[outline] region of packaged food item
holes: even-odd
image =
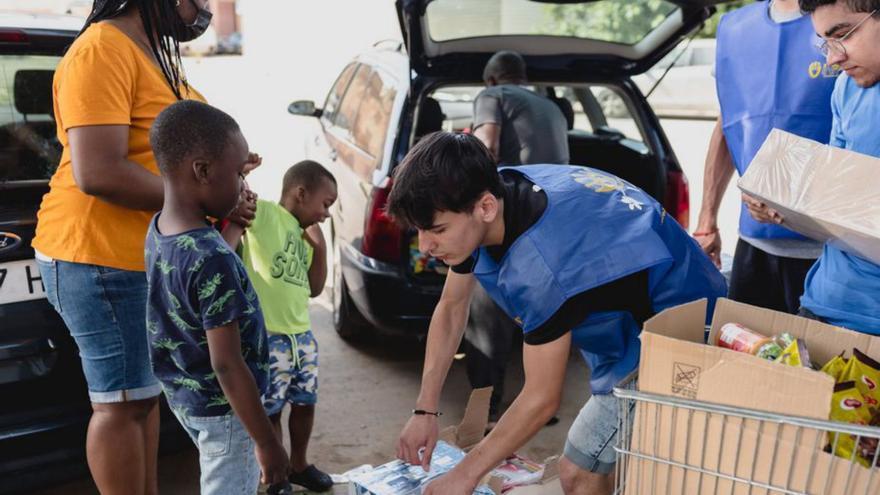
[[[539,483],[544,472],[544,466],[541,464],[520,456],[514,455],[505,460],[506,461],[494,469],[490,474],[503,479],[502,491],[507,492],[515,487],[520,486]]]
[[[840,376],[840,381],[854,381],[859,391],[863,396],[865,400],[870,413],[873,414],[880,406],[880,390],[878,390],[878,384],[880,384],[880,364],[857,349],[853,349],[853,356],[849,361]]]
[[[843,357],[843,351],[841,354],[833,358],[824,365],[820,370],[834,378],[836,384],[841,381],[840,376],[848,363],[847,359]]]
[[[794,336],[788,333],[783,333],[770,339],[771,341],[761,346],[755,355],[764,359],[776,361],[783,353],[785,349],[791,345],[796,340]]]
[[[784,352],[784,347],[775,339],[770,339],[769,341],[758,348],[754,355],[763,359],[770,360],[775,360]]]
[[[831,420],[848,423],[866,425],[870,422],[871,418],[862,395],[853,381],[836,384],[832,398]],[[854,436],[838,433],[829,433],[828,443],[835,455],[847,459],[854,459],[859,463],[867,467],[871,464],[856,448]]]
[[[428,483],[437,477],[448,472],[466,456],[460,448],[439,440],[436,445],[432,458],[429,471],[425,472],[420,466],[407,464],[400,460],[395,460],[369,470],[351,475],[349,483],[349,493],[353,495],[419,495]],[[472,494],[477,495],[495,495],[487,485],[481,485]]]
[[[809,353],[803,340],[799,339],[793,339],[791,342],[775,360],[775,362],[785,364],[790,366],[812,368],[812,364],[810,360]]]
[[[880,456],[877,455],[878,446],[880,446],[880,439],[876,438],[862,438],[859,444],[859,454],[864,458],[870,462],[876,459],[875,463],[875,467],[880,467]],[[869,426],[880,426],[880,411],[876,411],[872,416],[869,422]]]
[[[727,323],[721,327],[717,340],[716,345],[720,347],[755,355],[761,347],[773,341],[770,338],[736,323]]]

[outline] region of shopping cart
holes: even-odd
[[[880,495],[880,467],[879,459],[880,428],[811,419],[701,402],[693,400],[637,391],[638,375],[634,372],[613,390],[619,406],[619,432],[616,448],[617,456],[615,494],[626,495],[659,494],[719,494]],[[833,455],[845,441],[854,446],[848,459]],[[857,454],[869,452],[873,459],[856,459]]]

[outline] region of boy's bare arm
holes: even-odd
[[[237,250],[246,228],[235,222],[229,222],[222,230],[221,235],[227,243],[233,250]]]
[[[304,233],[304,238],[313,248],[313,256],[311,265],[308,271],[309,282],[311,293],[311,297],[317,297],[323,291],[326,281],[327,274],[326,243],[319,224],[314,224],[307,228]]]
[[[220,385],[232,409],[256,444],[257,456],[263,469],[264,482],[272,484],[286,480],[288,461],[287,456],[275,433],[262,405],[254,377],[242,357],[239,327],[236,320],[227,325],[206,331],[211,364]]]

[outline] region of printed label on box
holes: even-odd
[[[675,362],[673,367],[672,394],[691,399],[696,399],[697,393],[699,386],[699,376],[701,371],[700,367],[682,363]]]

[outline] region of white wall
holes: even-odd
[[[393,0],[238,0],[242,17],[245,57],[271,77],[275,86],[292,99],[312,99],[322,103],[326,93],[341,69],[350,59],[379,40],[392,38],[400,40],[401,36]]]

